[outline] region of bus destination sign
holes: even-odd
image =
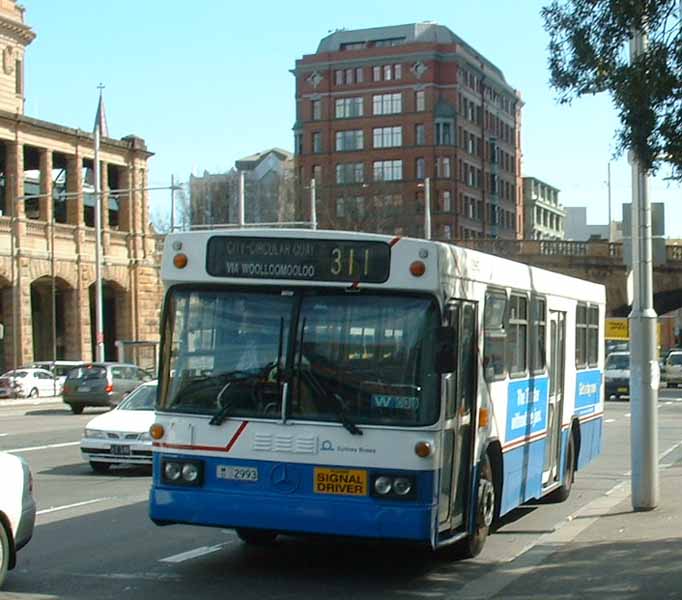
[[[282,279],[312,281],[384,283],[388,278],[390,265],[390,248],[386,242],[343,240],[214,236],[208,241],[206,269],[209,274],[216,277],[266,279]]]

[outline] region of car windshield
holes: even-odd
[[[437,420],[439,406],[437,393],[439,377],[434,372],[433,339],[439,322],[437,306],[431,298],[370,293],[346,293],[203,291],[174,290],[171,294],[164,336],[162,386],[159,398],[161,410],[222,414],[229,416],[281,418],[284,383],[288,383],[287,416],[294,419],[351,422],[361,424],[426,425]]]
[[[630,359],[629,355],[625,354],[612,354],[608,356],[607,355],[605,368],[609,370],[625,370],[629,369],[630,363]]]
[[[153,410],[156,398],[157,385],[142,385],[135,390],[118,406],[118,410],[146,411]]]
[[[78,367],[71,370],[68,375],[67,379],[71,380],[88,379],[102,379],[106,377],[106,368],[101,366],[89,365],[90,366]]]
[[[669,356],[668,361],[667,361],[669,365],[682,365],[682,353],[674,353]]]

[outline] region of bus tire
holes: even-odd
[[[562,502],[569,498],[574,478],[576,467],[576,449],[575,436],[572,429],[569,436],[564,469],[564,474],[561,486],[549,494],[547,498],[550,502]]]
[[[246,544],[257,546],[268,546],[274,543],[278,534],[272,531],[247,528],[238,528],[236,531],[238,537]]]
[[[476,557],[482,551],[488,536],[495,516],[496,498],[496,492],[492,467],[487,452],[480,461],[477,490],[478,492],[475,531],[455,544],[454,550],[458,559],[467,559]]]

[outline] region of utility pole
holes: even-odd
[[[607,180],[608,198],[608,241],[611,242],[612,240],[612,208],[611,185],[611,169],[610,167],[611,163],[609,160],[608,165],[608,176]]]
[[[171,233],[174,232],[175,226],[175,191],[174,176],[172,173],[171,178],[171,185],[170,189],[171,197],[171,204],[170,225],[170,229]]]
[[[430,177],[426,177],[424,181],[424,208],[425,212],[424,217],[424,235],[425,239],[430,240],[431,238],[431,216],[430,193]]]
[[[311,221],[311,225],[313,230],[317,230],[317,224],[316,201],[316,182],[315,178],[312,178],[310,186],[310,201]]]
[[[659,495],[657,419],[658,388],[660,377],[656,351],[656,328],[657,316],[653,306],[653,258],[652,247],[651,206],[648,194],[648,174],[642,167],[639,157],[632,150],[630,154],[632,173],[632,262],[634,291],[632,309],[630,316],[631,417],[630,421],[631,461],[631,489],[632,505],[635,512],[656,509]],[[645,31],[634,30],[630,43],[630,60],[633,64],[639,55],[645,52],[647,41]]]
[[[245,188],[244,171],[240,170],[239,173],[239,183],[238,206],[238,221],[239,227],[243,228],[245,224]]]

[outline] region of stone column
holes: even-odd
[[[84,268],[81,262],[79,269],[77,287],[69,295],[69,302],[65,303],[64,311],[65,327],[65,342],[67,359],[88,361],[92,360],[92,353],[90,319],[89,275],[88,268]]]
[[[41,197],[39,201],[40,213],[40,220],[51,223],[53,214],[53,203],[52,192],[53,186],[52,177],[53,163],[51,150],[44,148],[40,150],[40,191]]]
[[[75,155],[67,157],[67,195],[67,222],[72,225],[84,226],[84,210],[83,187],[82,173],[83,161],[79,151],[77,150]]]
[[[129,190],[128,192],[122,192],[119,196],[119,230],[128,232],[131,231],[131,202],[132,194]],[[120,180],[119,184],[121,189],[127,190],[131,188],[133,183],[133,180],[130,167],[120,168]]]

